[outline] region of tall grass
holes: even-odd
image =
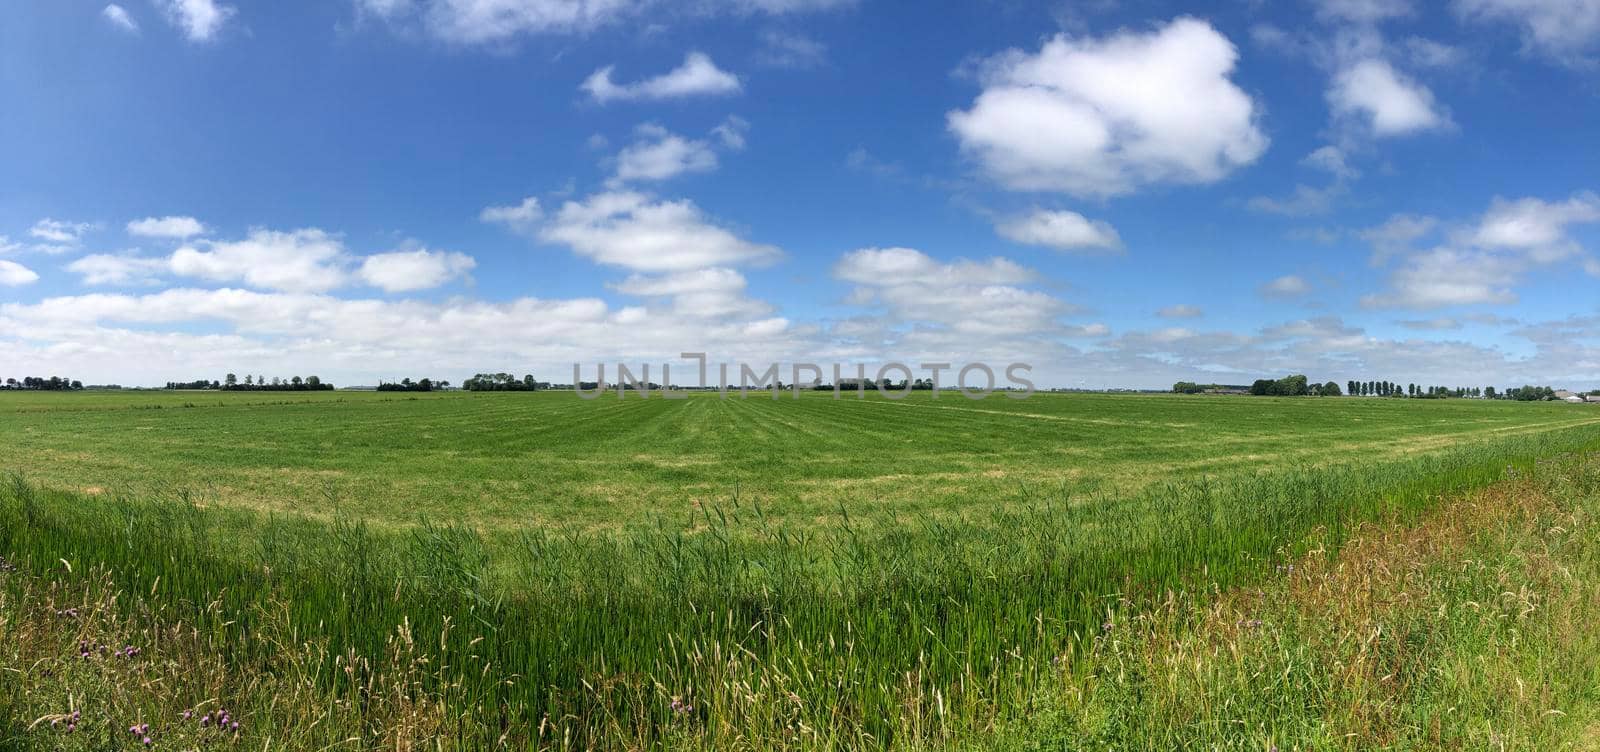
[[[1066,498],[1042,493],[1029,507],[980,517],[852,521],[818,529],[773,522],[760,507],[731,499],[684,522],[610,533],[482,531],[428,520],[405,532],[377,531],[354,519],[324,524],[201,507],[189,499],[143,500],[83,496],[38,489],[18,477],[0,489],[0,554],[30,572],[78,572],[104,565],[116,586],[200,629],[242,637],[214,642],[220,660],[237,667],[273,666],[288,643],[317,640],[328,669],[308,672],[330,697],[359,697],[368,675],[331,670],[393,654],[396,629],[437,640],[434,663],[414,680],[444,712],[430,733],[515,747],[909,747],[991,728],[1003,716],[1027,712],[1042,681],[1083,653],[1111,609],[1192,582],[1228,584],[1255,576],[1314,529],[1332,546],[1360,522],[1417,513],[1441,496],[1485,485],[1542,457],[1600,447],[1600,433],[1585,427],[1481,444],[1430,455],[1172,483],[1129,498]]]

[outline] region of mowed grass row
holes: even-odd
[[[1408,518],[1444,495],[1483,486],[1545,457],[1600,448],[1600,430],[1580,412],[1466,410],[1473,440],[1418,453],[1402,446],[1448,413],[1317,401],[1156,399],[1098,413],[1043,402],[991,403],[997,412],[1021,409],[1063,420],[939,409],[939,403],[835,405],[828,401],[597,402],[591,412],[549,400],[446,400],[320,404],[432,409],[428,423],[397,423],[420,437],[466,412],[503,410],[521,423],[570,421],[570,444],[617,448],[621,437],[677,435],[664,416],[704,411],[695,445],[740,468],[745,452],[809,425],[808,442],[857,441],[872,425],[921,426],[933,457],[961,446],[988,446],[992,457],[1012,457],[1037,423],[1151,424],[1122,433],[1143,442],[1141,430],[1182,434],[1172,412],[1230,410],[1246,404],[1277,412],[1280,430],[1295,413],[1341,425],[1389,416],[1395,422],[1353,456],[1301,435],[1260,437],[1270,470],[1146,478],[1134,491],[1080,497],[1067,485],[1034,484],[993,505],[977,499],[927,515],[910,506],[864,523],[844,503],[827,518],[774,514],[778,501],[710,500],[676,524],[489,530],[423,520],[407,527],[260,515],[238,507],[65,492],[18,481],[0,492],[0,551],[30,572],[109,566],[115,586],[202,628],[241,635],[276,629],[322,644],[328,670],[313,672],[334,697],[359,696],[370,675],[337,671],[333,665],[365,665],[393,653],[396,629],[425,636],[441,658],[409,686],[444,711],[434,733],[507,746],[907,747],[989,730],[1008,717],[1027,713],[1039,687],[1063,664],[1073,665],[1107,616],[1175,586],[1247,582],[1317,529],[1332,548],[1364,520]],[[257,670],[281,658],[281,644],[230,638],[215,643],[228,665]],[[1206,436],[1243,442],[1251,430],[1214,428],[1173,444],[1186,461],[1201,458]],[[779,478],[795,471],[780,458],[768,457]],[[874,469],[894,466],[880,456],[867,457]],[[659,502],[642,495],[630,510]],[[302,425],[292,414],[276,425]],[[1318,410],[1351,411],[1332,419]]]
[[[842,509],[866,520],[882,514],[945,514],[1023,503],[1042,494],[1124,495],[1174,477],[1219,476],[1285,464],[1331,464],[1434,451],[1469,441],[1600,421],[1600,411],[1581,406],[1462,401],[1419,402],[1367,399],[1282,400],[1134,395],[1036,395],[1031,399],[969,401],[957,395],[832,400],[831,394],[803,393],[803,398],[720,400],[709,394],[678,401],[602,398],[590,402],[564,393],[403,395],[343,393],[286,396],[225,393],[0,394],[0,434],[8,437],[4,467],[52,488],[143,496],[187,489],[199,502],[329,518],[341,512],[380,525],[410,525],[421,515],[465,521],[486,528],[541,526],[614,529],[666,514],[674,519],[735,494],[767,503],[769,514],[798,521],[836,521]]]

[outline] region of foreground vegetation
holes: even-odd
[[[1029,714],[980,744],[999,749],[1387,749],[1590,750],[1600,733],[1600,573],[1600,456],[1590,454],[1544,461],[1486,489],[1444,501],[1412,523],[1363,524],[1341,545],[1319,530],[1305,555],[1287,559],[1258,587],[1179,591],[1114,611],[1081,667],[1053,675]]]
[[[8,682],[0,726],[18,745],[100,747],[147,723],[178,747],[217,737],[189,721],[226,707],[245,744],[316,750],[336,743],[399,748],[437,737],[462,748],[867,748],[989,743],[1168,749],[1177,739],[1213,738],[1225,747],[1258,748],[1273,738],[1316,747],[1365,746],[1379,734],[1402,735],[1389,716],[1362,730],[1326,720],[1333,678],[1351,666],[1274,614],[1280,648],[1303,647],[1282,682],[1259,665],[1228,663],[1200,626],[1221,600],[1194,594],[1274,580],[1274,567],[1315,547],[1333,552],[1370,522],[1408,525],[1449,497],[1503,481],[1571,486],[1548,494],[1552,504],[1591,504],[1593,487],[1573,465],[1558,475],[1537,460],[1600,449],[1600,432],[1586,420],[1532,431],[1501,413],[1501,429],[1431,451],[1386,450],[1306,464],[1285,459],[1269,470],[1139,484],[1134,491],[1080,496],[1064,485],[992,506],[859,520],[847,505],[824,521],[772,514],[770,505],[730,493],[672,524],[491,530],[414,518],[410,525],[373,524],[335,512],[329,519],[261,514],[245,506],[196,504],[196,498],[86,494],[17,480],[0,491],[0,554],[20,571],[6,576],[0,616]],[[1398,643],[1375,637],[1386,667],[1432,658],[1458,634],[1414,620]],[[1402,676],[1408,707],[1433,707],[1433,725],[1455,734],[1486,716],[1483,706],[1445,713],[1448,691]],[[687,408],[601,402],[590,422],[613,420],[612,411],[669,409],[736,410],[752,420],[785,403],[800,417],[835,404],[689,401]],[[985,401],[1015,434],[1045,422],[1057,433],[1094,429],[1028,415],[1062,415],[1060,405]],[[1169,647],[1212,653],[1219,660],[1196,676],[1160,663]],[[857,406],[892,421],[943,415],[939,406]],[[43,736],[48,717],[103,736]],[[957,414],[946,424],[969,430],[991,413]],[[1231,704],[1272,692],[1281,700],[1246,711]],[[1112,415],[1131,440],[1143,435],[1127,416]],[[1193,697],[1214,697],[1216,705],[1185,710]],[[546,403],[492,403],[510,410]]]

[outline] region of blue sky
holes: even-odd
[[[1046,386],[1163,386],[1179,379],[1237,382],[1293,371],[1321,380],[1377,379],[1434,384],[1600,386],[1600,153],[1592,134],[1600,118],[1600,4],[1592,0],[1081,2],[880,3],[869,0],[354,0],[294,4],[212,0],[15,3],[0,20],[0,378],[45,373],[134,384],[242,373],[315,374],[342,383],[506,370],[566,381],[573,362],[674,362],[684,350],[750,362],[1029,362]]]

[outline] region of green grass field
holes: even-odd
[[[682,401],[603,398],[585,402],[569,392],[405,395],[370,393],[130,393],[0,393],[0,433],[7,445],[0,468],[53,488],[144,496],[188,489],[203,503],[326,517],[337,511],[377,523],[414,523],[419,516],[464,521],[486,529],[522,525],[616,527],[740,497],[764,503],[769,514],[792,520],[830,520],[844,508],[858,515],[972,512],[1039,498],[1128,494],[1152,483],[1234,475],[1290,466],[1390,460],[1495,438],[1600,423],[1600,409],[1562,404],[1362,399],[1258,399],[1145,395],[1040,394],[1023,401],[999,396],[976,402],[954,395],[832,400],[829,394],[724,400],[701,394]]]
[[[226,706],[248,723],[238,742],[252,748],[778,749],[1006,747],[1164,749],[1198,738],[1217,748],[1368,748],[1411,737],[1350,710],[1389,688],[1386,669],[1425,673],[1429,652],[1454,648],[1465,666],[1502,621],[1458,633],[1409,610],[1415,631],[1395,637],[1374,609],[1393,607],[1394,594],[1363,613],[1371,640],[1305,629],[1267,651],[1295,686],[1277,689],[1249,665],[1199,662],[1192,677],[1168,659],[1234,640],[1197,629],[1241,592],[1285,591],[1279,612],[1311,626],[1344,597],[1294,600],[1279,580],[1290,561],[1309,568],[1372,530],[1424,525],[1455,499],[1514,482],[1540,494],[1514,544],[1495,544],[1500,568],[1538,557],[1537,587],[1592,560],[1592,546],[1549,549],[1546,533],[1579,538],[1599,494],[1600,412],[1587,406],[1496,402],[1041,394],[1029,399],[791,399],[581,400],[570,394],[278,395],[196,393],[0,394],[0,472],[0,565],[0,622],[0,723],[0,749],[115,749],[118,729],[150,718],[183,749],[213,737],[172,720],[185,711]],[[1404,685],[1429,713],[1471,700],[1478,710],[1438,720],[1449,739],[1489,740],[1483,693],[1420,681]],[[1521,581],[1507,572],[1437,579],[1448,609],[1489,584]],[[65,739],[33,723],[82,707],[100,733]],[[1275,707],[1236,727],[1227,679]],[[1509,656],[1546,665],[1569,630],[1549,628],[1532,659],[1514,639]],[[150,659],[106,658],[84,644],[149,647]],[[1571,590],[1569,622],[1589,619],[1590,590]],[[1140,624],[1136,652],[1117,652],[1123,623]],[[1542,727],[1517,738],[1537,749],[1565,731]],[[1349,664],[1377,671],[1341,695]],[[1540,674],[1504,669],[1491,677],[1502,684]],[[1457,554],[1442,548],[1431,561],[1452,572]],[[1516,711],[1554,724],[1532,703]],[[1191,697],[1219,704],[1192,715]],[[1140,715],[1154,697],[1165,716]]]

